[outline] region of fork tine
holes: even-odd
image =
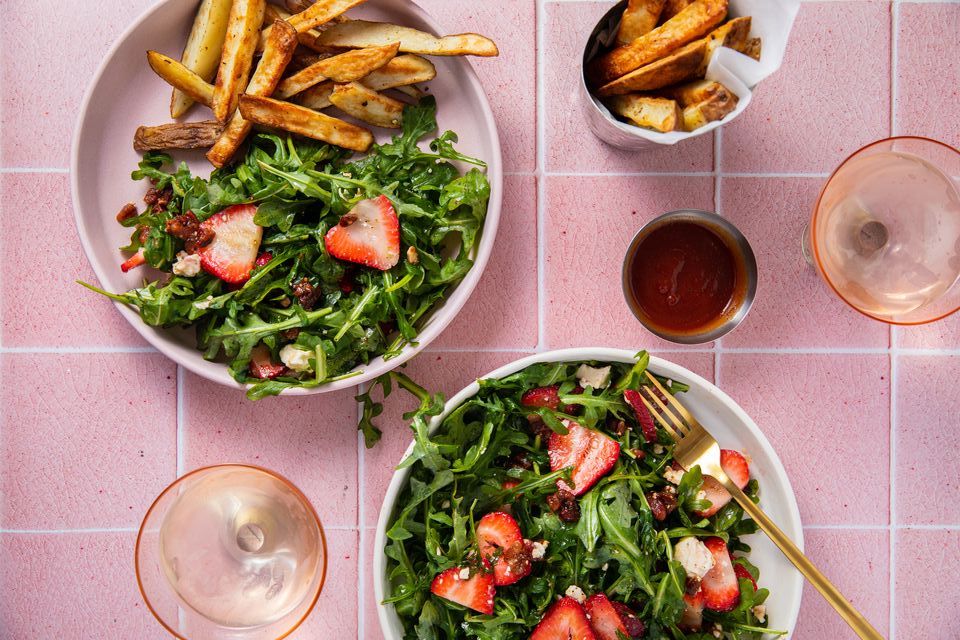
[[[671,438],[678,442],[683,438],[682,432],[678,432],[670,421],[666,421],[662,419],[660,421],[665,430]],[[641,392],[640,399],[651,413],[655,417],[658,413],[654,407]]]
[[[660,399],[656,394],[645,387],[641,387],[641,398],[645,395],[649,396],[649,399],[656,403],[660,410],[659,415],[667,415],[673,424],[672,427],[682,435],[686,435],[690,428],[675,414]]]
[[[671,407],[679,412],[691,427],[699,424],[693,416],[687,411],[685,407],[668,392],[657,379],[656,377],[648,372],[645,372],[647,377],[651,382],[663,395],[667,400]]]

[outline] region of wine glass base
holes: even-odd
[[[809,266],[815,267],[812,250],[810,226],[809,223],[805,225],[801,235],[800,243],[802,256]]]

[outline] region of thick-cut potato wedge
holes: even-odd
[[[279,19],[274,22],[262,56],[245,92],[255,96],[268,96],[273,93],[293,55],[298,43],[296,30],[288,23]],[[206,155],[209,161],[218,168],[228,164],[252,128],[252,123],[248,121],[238,112],[234,112],[227,127]]]
[[[742,53],[758,61],[760,61],[762,54],[762,39],[758,37],[747,40],[746,44]]]
[[[292,101],[300,105],[317,110],[321,110],[331,106],[330,96],[332,95],[335,85],[333,81],[323,81],[292,97]]]
[[[140,153],[153,150],[207,148],[214,144],[223,129],[222,125],[216,121],[202,121],[204,122],[173,123],[156,126],[141,126],[137,128],[134,138],[134,149]]]
[[[177,90],[188,96],[191,102],[195,101],[209,107],[213,104],[214,87],[197,74],[189,69],[179,62],[160,53],[150,50],[147,54],[148,64],[161,78]]]
[[[693,131],[711,122],[721,120],[736,109],[739,98],[724,87],[723,91],[712,95],[700,102],[688,105],[683,108],[683,126],[686,131]]]
[[[304,11],[314,4],[313,0],[285,0],[284,5],[289,12],[295,13],[299,13]]]
[[[324,59],[331,57],[331,54],[322,54],[310,51],[302,47],[295,52],[287,70],[295,72],[303,69]]]
[[[272,23],[277,19],[288,21],[292,14],[277,6],[269,3],[266,6],[264,22],[266,26],[260,33],[257,48],[258,53],[263,51],[270,32]],[[312,28],[299,34],[300,43],[308,48],[312,48],[313,43],[321,32]]]
[[[694,0],[666,0],[661,15],[661,21],[665,22],[674,17],[684,9],[694,2]]]
[[[364,122],[386,128],[400,128],[404,103],[376,92],[357,82],[335,85],[330,99],[333,104],[346,113]]]
[[[242,95],[239,102],[239,109],[244,118],[265,126],[280,129],[322,141],[351,150],[363,152],[368,150],[374,139],[372,133],[368,130],[336,118],[331,117],[305,107],[269,98]]]
[[[736,100],[736,96],[726,87],[718,82],[707,80],[699,80],[694,82],[665,89],[661,92],[664,96],[674,99],[684,108],[719,96],[728,101],[731,96]]]
[[[334,25],[324,31],[316,41],[317,45],[354,48],[378,46],[400,41],[400,52],[442,56],[470,55],[490,57],[499,55],[498,48],[493,41],[481,35],[469,33],[439,37],[414,29],[386,23],[372,22],[361,20],[350,21]]]
[[[228,27],[216,82],[212,108],[217,119],[222,122],[226,122],[236,109],[239,95],[247,84],[265,10],[265,0],[234,0],[231,8]]]
[[[206,82],[213,80],[219,65],[232,0],[203,0],[196,16],[181,57],[182,64],[188,69],[194,72]],[[170,111],[171,118],[177,118],[183,115],[195,100],[181,90],[174,88],[171,96]]]
[[[320,61],[283,80],[277,88],[275,97],[286,98],[296,94],[326,79],[341,83],[354,81],[385,65],[396,56],[400,44],[396,42],[387,45],[350,51]]]
[[[304,32],[322,25],[339,16],[351,8],[364,2],[367,0],[318,0],[303,11],[295,14],[289,18],[289,22],[300,32]]]
[[[660,59],[685,45],[703,37],[723,21],[727,14],[728,0],[698,0],[658,28],[634,40],[630,44],[616,48],[593,61],[589,68],[589,76],[598,84],[604,84]]]
[[[596,93],[601,97],[631,93],[639,91],[651,91],[703,77],[715,49],[720,46],[726,46],[739,51],[743,48],[749,35],[751,24],[751,17],[741,17],[730,21],[717,29],[705,38],[689,44],[667,57],[640,68],[599,88]]]
[[[627,8],[623,15],[617,36],[617,45],[624,45],[628,44],[637,38],[650,32],[656,27],[666,0],[629,0]]]
[[[379,91],[395,88],[399,90],[412,89],[408,94],[416,98],[422,96],[422,91],[408,86],[416,83],[431,81],[436,75],[436,68],[429,60],[415,55],[410,54],[396,57],[385,65],[361,79],[360,83],[372,90]],[[324,81],[294,96],[293,100],[299,104],[318,110],[331,106],[330,97],[334,88],[333,81]]]
[[[652,129],[661,132],[669,132],[681,128],[682,122],[682,114],[677,102],[671,99],[633,94],[616,96],[606,101],[612,111],[641,127]]]

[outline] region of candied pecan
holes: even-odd
[[[293,292],[294,296],[298,298],[302,307],[308,310],[312,309],[315,304],[322,294],[322,291],[316,288],[309,282],[308,278],[304,277],[292,285]]]
[[[701,580],[695,576],[690,576],[688,575],[686,580],[685,589],[685,593],[690,596],[694,596],[700,590],[701,586]]]
[[[635,459],[639,460],[643,460],[646,456],[646,453],[641,449],[637,448],[632,450],[632,452],[634,455]]]
[[[556,493],[547,496],[546,500],[551,511],[555,512],[562,521],[569,523],[574,523],[579,521],[581,515],[579,506],[573,493],[563,489],[559,489]]]
[[[117,214],[116,219],[118,223],[122,223],[126,220],[138,215],[138,211],[134,203],[130,202],[130,203],[125,204]]]
[[[671,493],[654,491],[646,494],[647,501],[650,506],[653,516],[657,520],[663,522],[677,507],[677,501],[675,496]]]
[[[509,458],[508,462],[509,468],[518,468],[526,470],[530,470],[533,466],[528,457],[526,452],[521,450],[515,453]]]
[[[214,231],[202,225],[194,213],[189,211],[167,221],[165,227],[167,233],[184,241],[184,247],[187,253],[194,253],[200,248],[210,243],[215,235]]]
[[[517,540],[516,542],[502,550],[502,554],[499,561],[506,569],[506,576],[525,576],[529,574],[532,568],[532,547],[528,545],[528,541],[522,540]]]
[[[537,414],[529,414],[527,418],[531,433],[536,437],[540,437],[544,441],[548,439],[553,432],[542,420]]]
[[[281,337],[286,340],[291,341],[295,341],[299,336],[300,332],[300,328],[292,328],[281,332]]]
[[[173,192],[171,187],[167,187],[162,190],[158,190],[154,187],[150,187],[143,198],[145,203],[156,211],[164,211],[172,198]]]
[[[625,421],[617,419],[613,416],[608,416],[607,421],[607,429],[618,436],[622,436],[628,431],[628,427]]]

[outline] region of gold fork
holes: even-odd
[[[666,404],[650,387],[641,386],[641,399],[652,415],[658,416],[667,433],[678,443],[674,455],[677,462],[687,470],[698,464],[703,474],[712,476],[721,483],[743,509],[771,539],[809,582],[822,594],[857,634],[860,638],[874,640],[884,639],[870,624],[763,511],[731,481],[720,465],[720,448],[717,442],[678,400],[668,393],[655,376],[648,374],[647,378],[666,400]]]

